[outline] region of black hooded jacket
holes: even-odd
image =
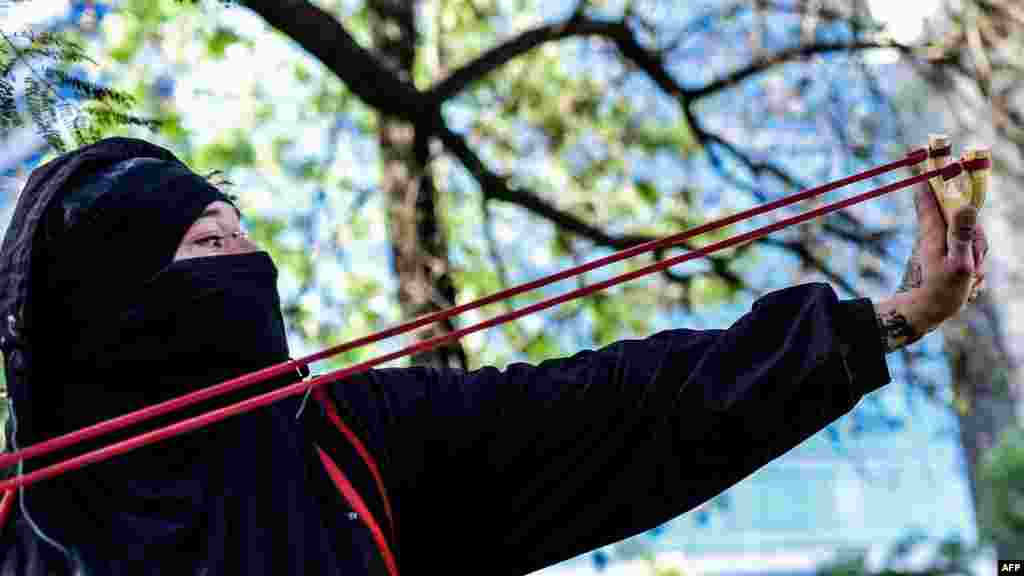
[[[61,505],[90,509],[88,515],[68,513],[66,522],[92,522],[92,533],[60,530],[61,514],[44,514],[49,524],[36,531],[20,506],[0,530],[0,575],[72,574],[75,565],[42,537],[75,532],[80,542],[61,542],[82,552],[77,561],[82,574],[423,574],[437,569],[449,573],[524,574],[655,527],[714,497],[847,413],[867,394],[890,382],[873,305],[866,299],[841,301],[827,284],[805,284],[767,294],[726,330],[675,329],[544,362],[463,372],[422,367],[378,369],[329,386],[303,407],[301,397],[284,400],[267,412],[239,415],[237,433],[205,447],[204,459],[222,463],[219,474],[175,478],[173,497],[154,496],[144,514],[132,508],[135,492],[104,493],[102,504],[70,501]],[[43,216],[70,176],[92,163],[107,164],[135,156],[177,161],[169,151],[137,140],[116,137],[61,157],[35,170],[21,195],[0,251],[0,334],[8,385],[18,420],[18,437],[34,440],[32,422],[53,418],[46,397],[56,383],[34,378],[33,347],[44,335],[33,333],[32,264]],[[174,502],[184,494],[199,512],[182,521]],[[171,547],[144,534],[188,533]],[[158,458],[159,445],[138,451]],[[61,477],[48,482],[59,491]]]

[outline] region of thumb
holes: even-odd
[[[974,273],[975,265],[973,254],[973,242],[976,232],[978,217],[978,210],[974,207],[969,205],[961,208],[954,214],[951,224],[948,228],[947,245],[948,249],[947,256],[951,265],[953,274],[966,276]]]

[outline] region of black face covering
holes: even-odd
[[[40,346],[40,356],[53,361],[41,363],[40,371],[51,393],[48,403],[55,418],[45,429],[53,436],[126,413],[288,359],[288,349],[276,286],[277,271],[266,252],[172,260],[187,229],[211,202],[231,200],[180,163],[152,158],[131,158],[77,178],[48,212],[37,303],[47,339]],[[193,414],[211,406],[206,404],[193,408]],[[237,396],[213,402],[226,403]],[[238,394],[252,395],[252,388]]]
[[[73,410],[66,413],[66,423],[74,429],[193,391],[288,359],[287,340],[276,287],[277,271],[266,251],[246,254],[193,258],[173,262],[132,294],[117,317],[100,318],[82,327],[82,337],[69,352],[68,361],[82,373],[92,375],[92,384],[66,387],[65,406],[90,406],[89,412]],[[175,413],[176,419],[264,391],[273,384],[264,384]],[[204,436],[203,442],[210,441],[209,432],[203,433],[188,436]],[[167,446],[157,451],[167,453]]]
[[[32,422],[46,436],[58,435],[216,382],[287,358],[287,347],[275,287],[276,271],[267,254],[193,259],[171,262],[187,229],[211,202],[231,200],[180,163],[154,158],[131,158],[75,178],[48,212],[39,257],[36,306],[45,341],[39,343],[41,381],[47,381],[50,422]]]
[[[81,377],[68,382],[65,391],[65,424],[75,429],[287,360],[288,348],[276,287],[277,271],[267,252],[245,254],[194,258],[173,262],[139,289],[118,317],[86,327],[87,334],[67,359]],[[294,410],[292,403],[265,407],[65,475],[57,482],[41,484],[34,500],[48,500],[38,518],[63,540],[81,545],[86,537],[112,538],[93,544],[100,550],[121,549],[126,538],[139,539],[140,550],[153,555],[155,542],[163,547],[191,546],[209,523],[211,500],[234,482],[226,478],[243,471],[251,477],[272,464],[260,464],[258,453],[274,441],[273,434]],[[298,380],[290,374],[146,422],[138,427],[91,441],[79,448],[88,450],[225,405]],[[113,509],[122,527],[125,516],[134,519],[131,535],[116,530],[93,532],[96,519],[109,518]],[[239,457],[229,462],[225,454]]]

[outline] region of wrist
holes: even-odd
[[[886,353],[890,353],[916,342],[939,325],[942,321],[931,317],[927,312],[928,308],[920,304],[922,297],[919,288],[906,292],[901,292],[874,303],[880,331],[879,335]]]

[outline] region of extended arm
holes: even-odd
[[[423,368],[377,370],[331,389],[350,419],[358,421],[378,457],[398,518],[401,561],[417,566],[443,553],[446,566],[458,563],[490,574],[522,574],[654,527],[710,499],[847,413],[864,394],[889,382],[874,309],[868,299],[840,302],[828,284],[809,284],[767,294],[727,330],[673,330],[534,365],[514,364],[503,371],[490,367],[467,373]]]
[[[866,299],[840,302],[828,284],[808,284],[767,294],[727,330],[673,330],[534,365],[522,364],[464,372],[423,368],[376,370],[330,389],[348,419],[361,429],[378,458],[395,510],[401,562],[415,567],[441,561],[459,572],[472,570],[494,574],[523,574],[652,528],[709,500],[849,412],[863,395],[890,382],[884,355],[914,342],[958,311],[981,276],[986,247],[975,208],[954,213],[949,231],[931,194],[918,192],[919,238],[900,293],[874,303]]]

